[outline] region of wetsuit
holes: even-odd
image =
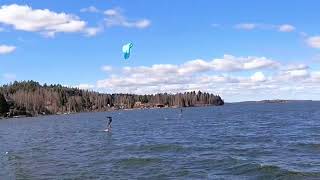
[[[111,128],[112,118],[113,117],[107,117],[109,120],[108,124],[108,128]]]

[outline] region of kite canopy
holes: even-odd
[[[131,49],[133,46],[133,44],[132,43],[128,43],[124,45],[123,44],[122,50],[124,58],[124,59],[128,59],[130,56]]]

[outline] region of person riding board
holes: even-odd
[[[111,127],[113,127],[111,125],[112,121],[112,117],[109,116],[107,117],[109,121],[108,120],[107,130],[110,131],[111,131]]]

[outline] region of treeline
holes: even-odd
[[[0,86],[0,116],[15,116],[20,115],[35,116],[41,114],[55,114],[81,112],[98,111],[104,111],[114,109],[124,109],[138,107],[185,107],[211,105],[223,105],[224,103],[220,96],[201,92],[190,92],[174,94],[168,94],[166,93],[150,95],[118,94],[105,94],[91,91],[83,90],[76,88],[64,87],[60,85],[41,85],[37,82],[33,81],[23,81],[21,82],[16,82],[6,85]]]

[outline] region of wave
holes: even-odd
[[[124,167],[128,167],[128,168],[132,167],[136,167],[149,166],[153,164],[157,164],[161,162],[161,159],[157,158],[141,158],[131,157],[133,158],[120,159],[117,164],[120,166]]]
[[[297,147],[309,149],[314,150],[319,150],[320,152],[320,144],[319,143],[311,142],[309,143],[297,143],[296,145]]]
[[[272,179],[319,179],[320,177],[320,172],[306,172],[296,171],[284,169],[278,166],[274,165],[264,165],[252,163],[243,163],[245,164],[236,165],[226,170],[232,174],[246,176],[259,179],[261,178]]]
[[[128,147],[127,150],[132,151],[141,151],[145,152],[146,151],[150,153],[156,152],[154,153],[161,152],[182,152],[186,149],[182,146],[173,144],[151,144],[153,145],[148,145],[132,146]]]

